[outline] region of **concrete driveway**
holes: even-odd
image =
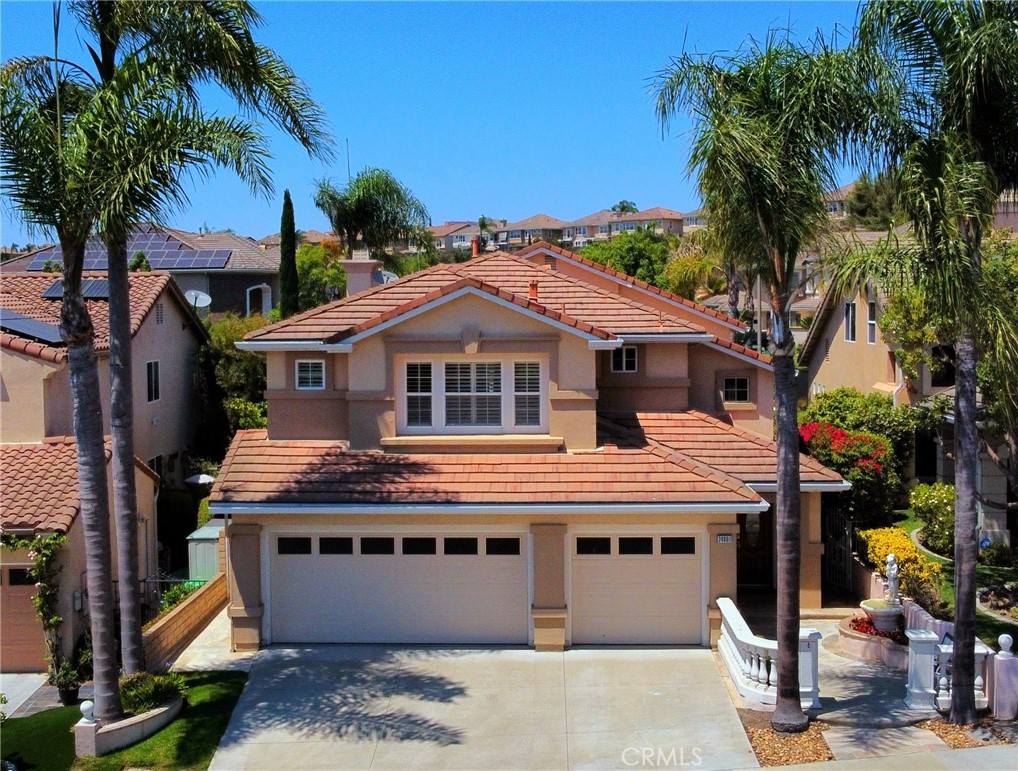
[[[359,646],[272,647],[258,653],[247,684],[212,763],[210,769],[557,769],[683,767],[703,769],[738,769],[758,766],[711,652],[704,649],[578,649],[556,654],[516,648],[454,649]]]

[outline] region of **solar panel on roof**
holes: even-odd
[[[42,297],[45,299],[56,300],[62,299],[63,293],[62,279],[55,279],[43,293]]]
[[[0,327],[19,336],[31,338],[49,344],[58,344],[62,342],[58,328],[53,325],[33,319],[15,312],[0,308]]]
[[[83,279],[81,287],[81,293],[84,299],[96,299],[109,300],[109,287],[107,279],[93,278],[91,279]],[[57,279],[52,282],[42,295],[43,299],[58,300],[63,299],[63,284],[61,279]]]

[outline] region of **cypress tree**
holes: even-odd
[[[280,265],[280,312],[282,318],[288,318],[299,311],[299,296],[298,277],[296,263],[296,235],[292,202],[289,191],[285,189],[281,222],[280,245],[281,258]]]

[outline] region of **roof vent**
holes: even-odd
[[[529,285],[529,291],[528,296],[530,300],[536,301],[538,298],[538,280],[532,280]]]

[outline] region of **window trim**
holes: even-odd
[[[734,375],[727,375],[722,378],[722,399],[725,404],[749,404],[751,401],[751,378],[747,375]],[[728,381],[739,381],[746,380],[745,387],[746,399],[728,399]],[[733,388],[737,392],[741,390],[737,382]]]
[[[617,374],[637,374],[639,371],[639,355],[638,346],[634,345],[624,345],[610,352],[610,362],[611,372]],[[633,351],[633,369],[626,368],[627,361],[625,352],[630,350]],[[616,367],[615,355],[616,351],[621,352],[622,364],[621,368]]]
[[[535,353],[486,356],[482,354],[439,354],[425,357],[410,354],[397,356],[394,360],[394,372],[396,404],[396,426],[398,435],[444,435],[545,434],[549,433],[550,415],[549,381],[550,377],[548,354]],[[445,364],[450,363],[468,363],[475,364],[498,362],[501,367],[501,425],[446,425]],[[515,364],[529,362],[537,363],[539,367],[539,380],[540,422],[536,425],[516,425]],[[409,364],[429,364],[431,368],[431,425],[408,425],[407,368]]]
[[[324,359],[297,359],[294,363],[294,390],[301,391],[322,391],[326,390],[326,363]],[[316,364],[321,366],[321,386],[300,386],[300,366],[303,364]]]
[[[723,411],[750,411],[758,409],[758,395],[759,381],[754,370],[748,369],[732,369],[730,370],[717,370],[715,377],[715,390],[717,402],[717,409]],[[748,378],[748,401],[725,401],[725,380],[733,378]]]
[[[855,301],[844,302],[844,321],[845,319],[844,338],[845,342],[855,343],[857,340],[857,318],[856,305]]]
[[[876,345],[877,315],[876,301],[869,301],[867,305],[868,316],[867,319],[867,343],[871,345]]]

